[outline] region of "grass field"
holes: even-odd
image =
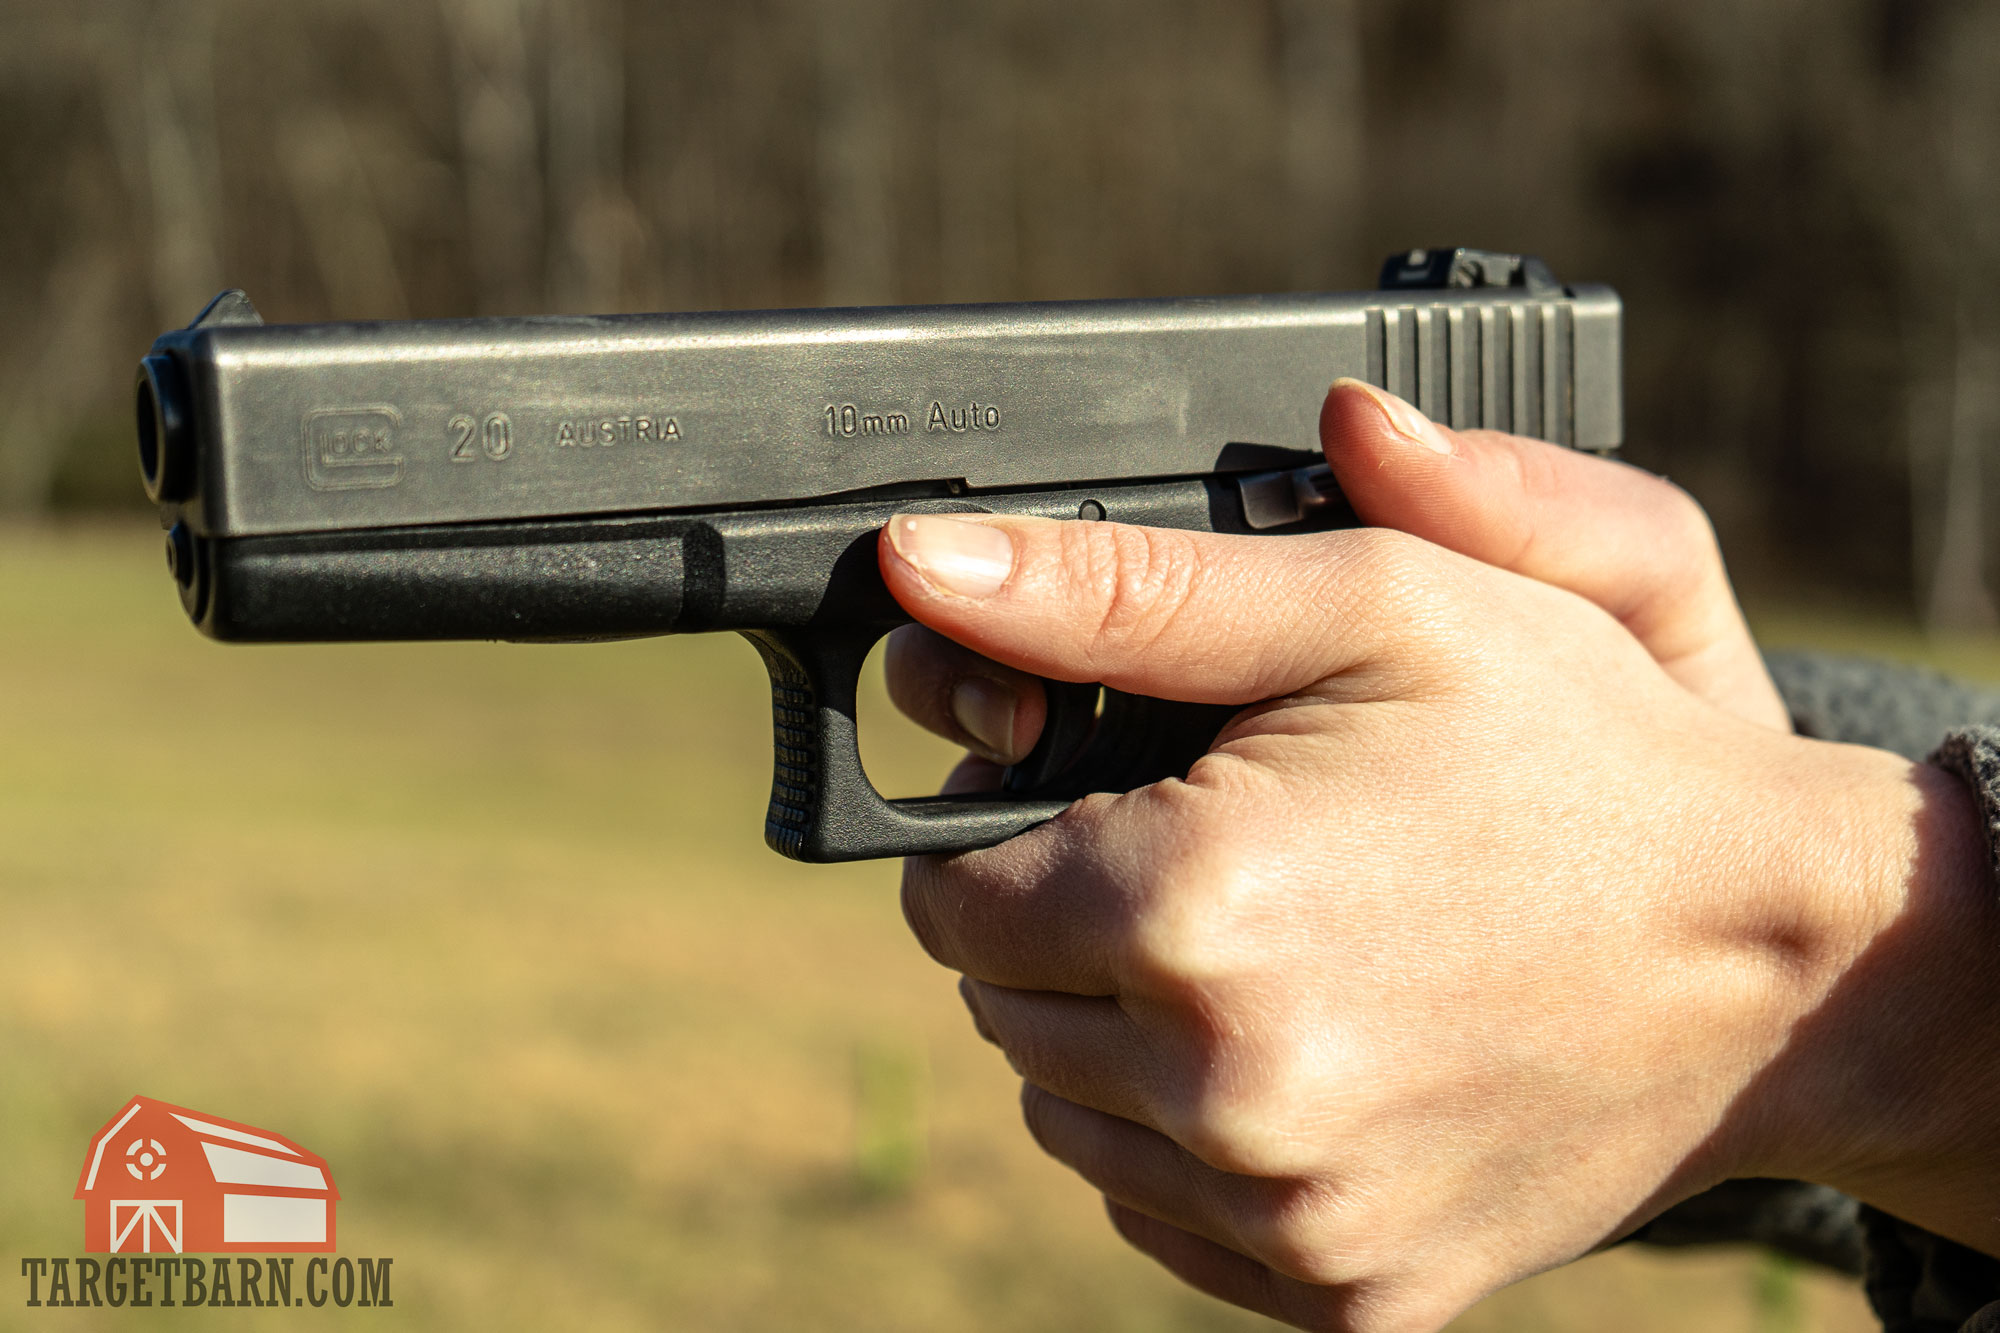
[[[341,1251],[393,1258],[394,1309],[284,1312],[27,1310],[23,1291],[0,1299],[0,1328],[270,1327],[280,1324],[428,1329],[1226,1330],[1270,1327],[1185,1290],[1113,1238],[1090,1191],[1039,1155],[1017,1123],[1014,1079],[970,1030],[950,982],[905,936],[891,866],[799,867],[766,851],[760,839],[769,729],[764,677],[748,645],[723,637],[591,646],[218,647],[186,626],[160,564],[157,533],[101,526],[0,531],[0,1263],[12,1283],[21,1256],[80,1253],[80,1206],[70,1198],[89,1136],[135,1091],[285,1132],[329,1158],[339,1186]],[[1857,1330],[1874,1327],[1848,1285],[1746,1255],[1615,1252],[1520,1285],[1464,1316],[1460,1330]],[[869,749],[882,785],[918,789],[945,766],[943,748],[902,730]],[[1920,656],[1922,643],[1876,627],[1769,619],[1779,638],[1821,629],[1840,645]],[[1965,645],[1956,665],[1981,670],[1985,645]]]

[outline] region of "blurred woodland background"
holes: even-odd
[[[1628,300],[1631,459],[1681,479],[1711,507],[1739,573],[1753,584],[1859,598],[1954,629],[1991,626],[2000,557],[2000,4],[1968,0],[730,0],[0,0],[0,491],[0,508],[20,512],[136,505],[128,410],[130,367],[155,332],[184,322],[220,287],[245,286],[270,320],[1151,295],[1369,286],[1381,255],[1416,244],[1465,243],[1543,253],[1563,276],[1616,283]]]

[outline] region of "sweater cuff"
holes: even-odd
[[[1869,1208],[1861,1209],[1869,1259],[1864,1280],[1868,1298],[1888,1333],[2000,1333],[2000,1261]],[[1970,785],[1979,805],[1993,883],[2000,886],[2000,727],[1974,726],[1952,731],[1929,759]]]
[[[1996,885],[2000,885],[2000,727],[1974,726],[1952,731],[1930,756],[1931,762],[1953,773],[1970,786],[1980,805],[1982,826],[1986,837],[1989,870],[1993,873]]]

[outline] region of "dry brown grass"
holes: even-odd
[[[0,1045],[8,1064],[0,1083],[0,1255],[74,1254],[81,1246],[73,1184],[88,1136],[134,1091],[280,1129],[330,1158],[340,1187],[342,1251],[394,1257],[395,1311],[314,1312],[313,1323],[456,1329],[1225,1330],[1268,1326],[1185,1290],[1115,1241],[1088,1190],[1040,1157],[1016,1122],[1014,1080],[966,1024],[949,978],[920,955],[901,927],[891,866],[803,867],[776,858],[760,842],[769,720],[755,656],[729,638],[575,647],[228,648],[202,641],[183,622],[146,531],[29,528],[0,533]],[[1612,1253],[1523,1284],[1464,1316],[1462,1330],[1857,1330],[1873,1327],[1847,1284],[1807,1275],[1774,1303],[1755,1294],[1788,1281],[1749,1256]],[[19,1297],[0,1302],[0,1326],[142,1328],[170,1321],[166,1313],[25,1310]],[[906,732],[870,750],[885,780],[912,787],[943,764],[941,749]],[[904,1161],[886,1172],[856,1155],[858,1133]],[[284,1317],[204,1312],[204,1328]]]

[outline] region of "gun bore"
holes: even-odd
[[[170,357],[158,353],[143,358],[135,390],[135,411],[142,478],[148,498],[157,503],[185,499],[192,470],[191,450],[179,369]]]

